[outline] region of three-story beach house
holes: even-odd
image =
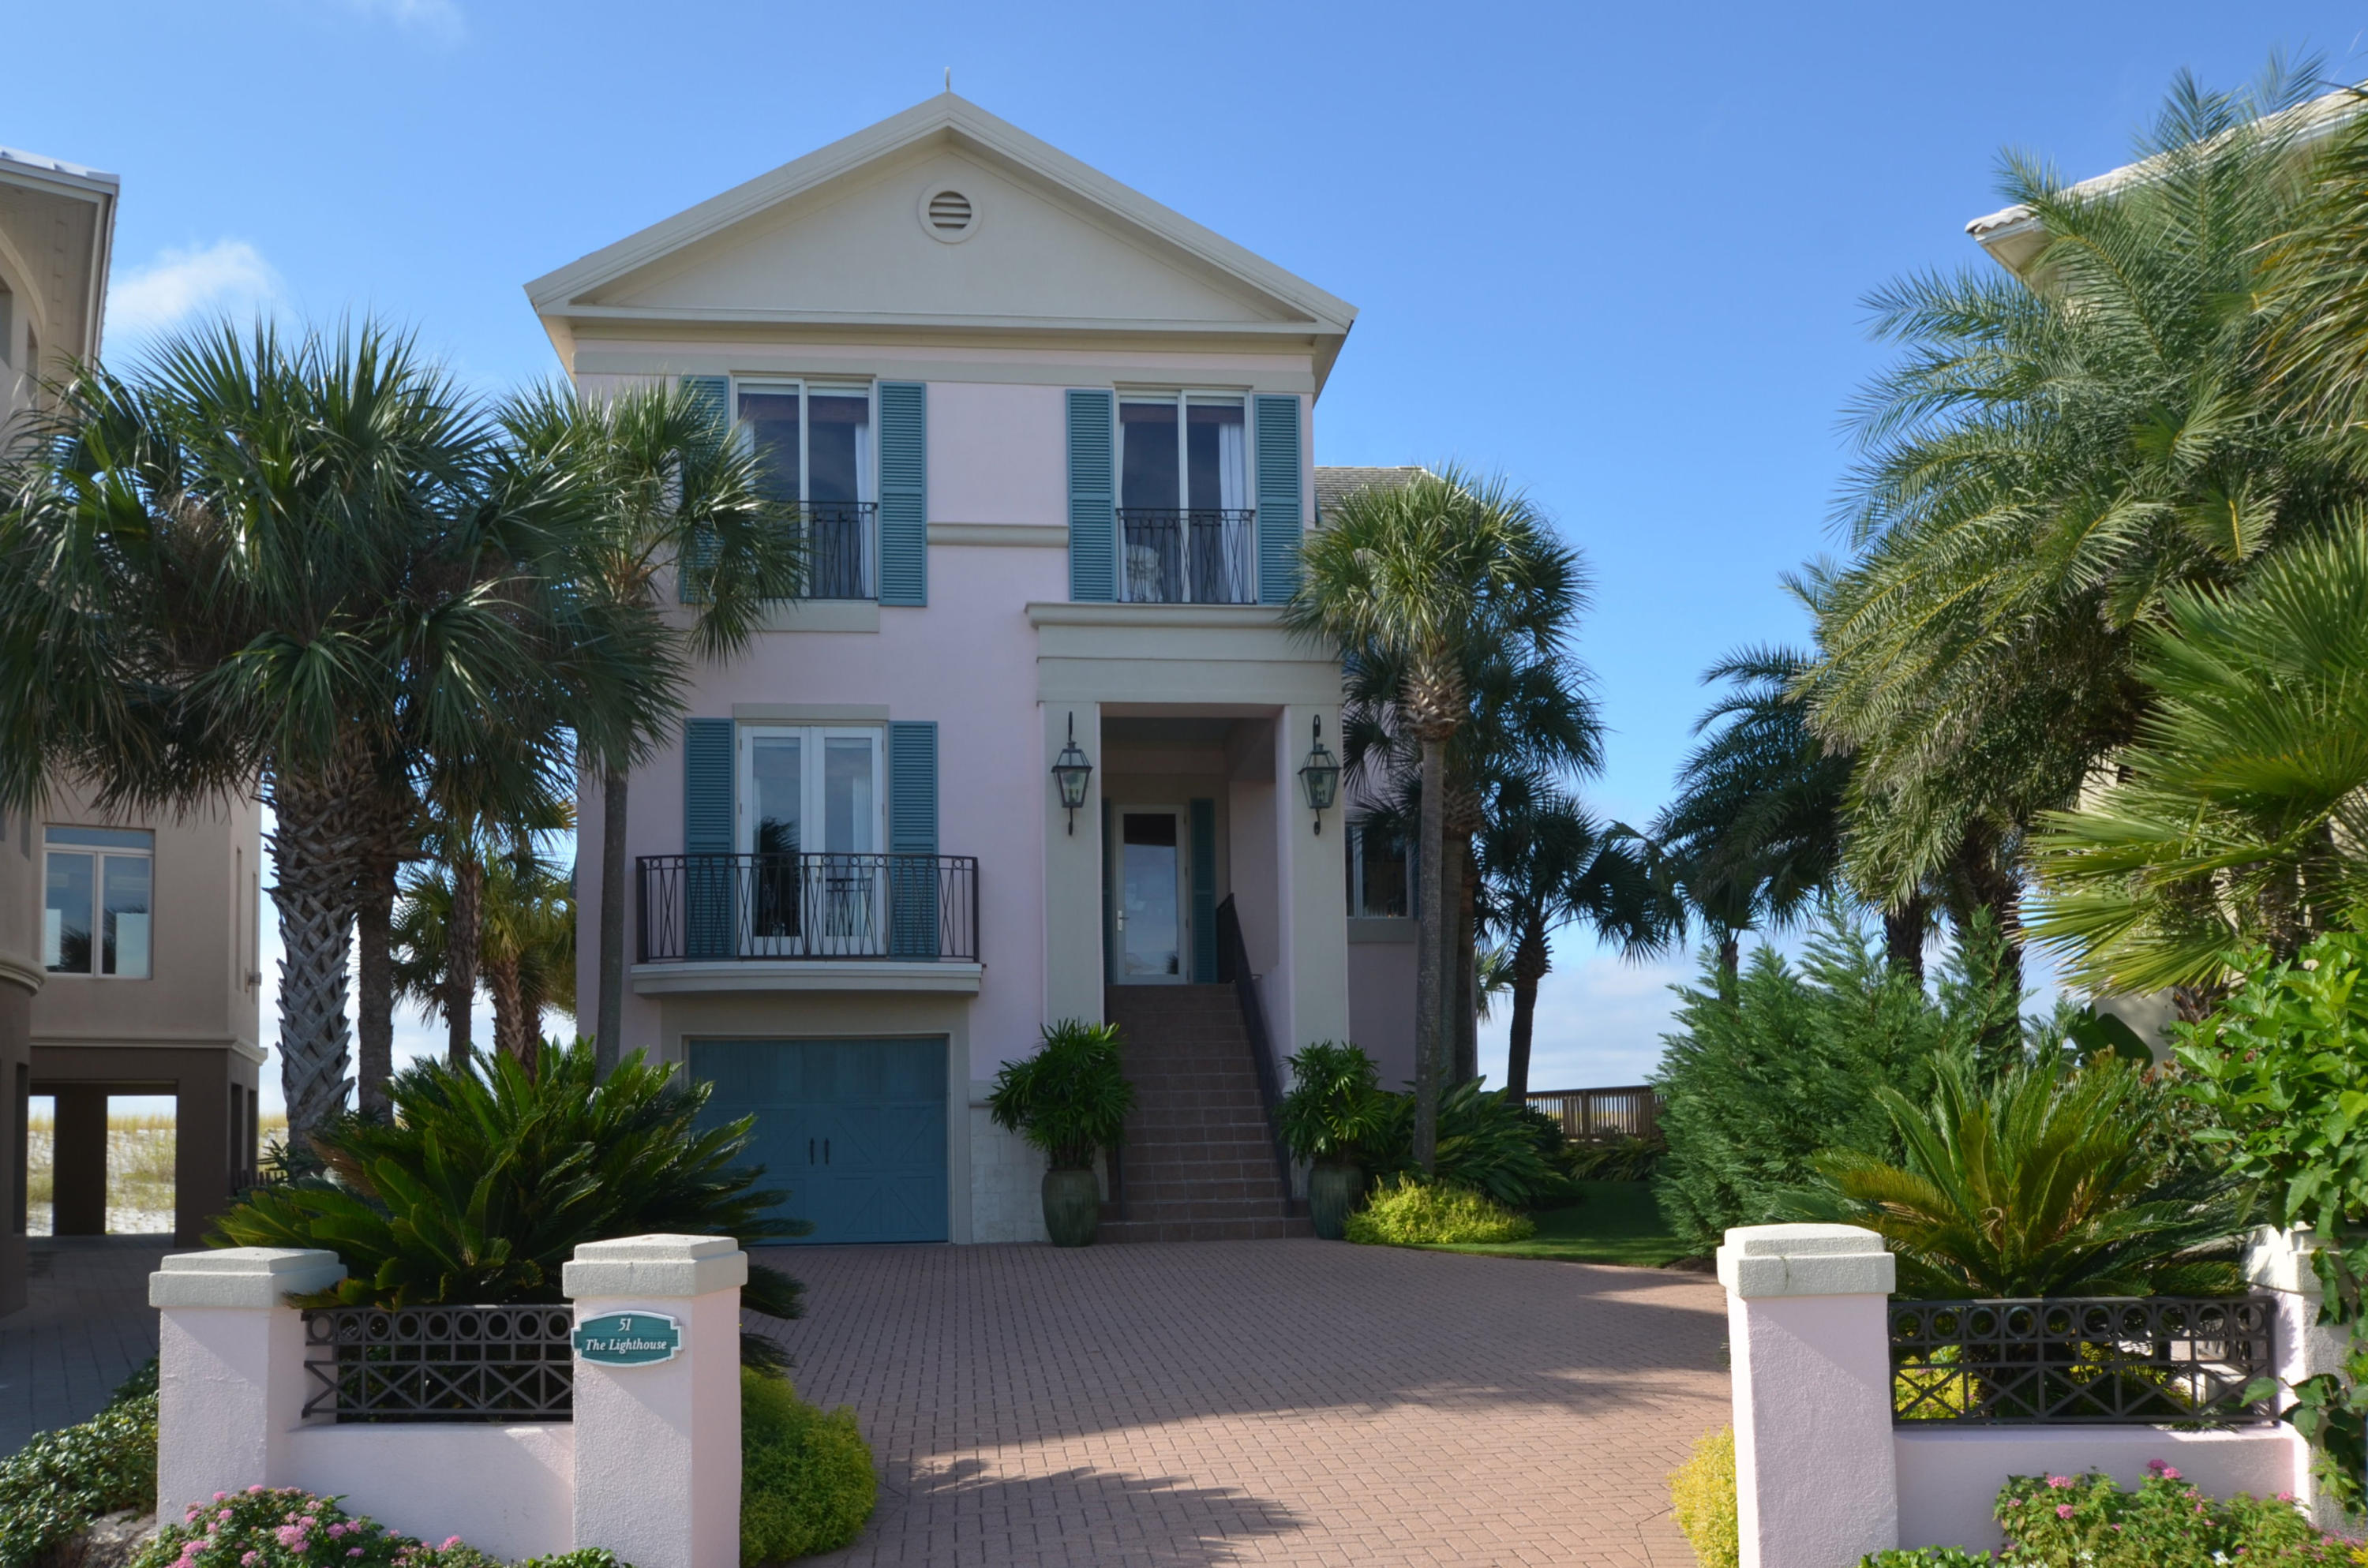
[[[757,1153],[822,1242],[1041,1237],[1039,1157],[989,1122],[982,1101],[1000,1063],[1032,1052],[1048,1020],[1116,1018],[1144,1100],[1111,1181],[1109,1235],[1148,1239],[1284,1234],[1298,1224],[1268,1116],[1279,1058],[1309,1040],[1357,1038],[1397,1081],[1410,1072],[1411,928],[1405,874],[1384,846],[1360,846],[1332,788],[1341,679],[1337,657],[1279,629],[1304,532],[1318,523],[1312,414],[1355,315],[1349,305],[948,93],[541,278],[528,290],[569,374],[586,394],[678,377],[727,411],[808,531],[811,583],[737,661],[700,668],[680,742],[632,778],[626,1040],[713,1083],[716,1113],[757,1118]],[[592,1017],[598,931],[586,921],[581,1017]],[[579,863],[584,908],[599,898],[598,857]],[[586,780],[583,821],[598,821],[598,780]]]

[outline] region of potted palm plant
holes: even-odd
[[[1384,1131],[1389,1101],[1377,1088],[1378,1067],[1361,1049],[1340,1041],[1314,1042],[1288,1060],[1295,1080],[1280,1106],[1282,1134],[1293,1155],[1310,1162],[1309,1194],[1314,1228],[1319,1239],[1342,1239],[1349,1216],[1363,1192],[1365,1173],[1360,1163],[1367,1149]]]
[[[1098,1153],[1119,1143],[1135,1093],[1121,1071],[1117,1027],[1071,1018],[1046,1026],[1040,1052],[1026,1060],[1005,1064],[987,1103],[993,1120],[1048,1154],[1049,1167],[1041,1187],[1046,1228],[1054,1245],[1083,1246],[1094,1241],[1099,1225],[1100,1191],[1093,1163]]]

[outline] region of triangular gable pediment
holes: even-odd
[[[949,94],[659,223],[528,286],[537,310],[549,318],[899,324],[1047,329],[1128,327],[1200,332],[1281,333],[1338,340],[1354,319],[1354,308]],[[932,194],[951,188],[971,202],[975,220],[958,244],[936,236],[923,208]]]

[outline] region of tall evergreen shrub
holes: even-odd
[[[1666,1101],[1660,1122],[1669,1148],[1655,1189],[1662,1212],[1680,1239],[1703,1254],[1717,1247],[1726,1228],[1780,1221],[1779,1194],[1815,1183],[1812,1157],[1827,1151],[1851,1151],[1896,1162],[1900,1156],[1896,1131],[1873,1091],[1887,1085],[1918,1104],[1930,1098],[1937,1060],[1952,1054],[1972,1064],[1991,1052],[2020,1051],[2019,993],[1998,963],[1998,944],[1983,933],[1960,945],[1931,992],[1890,971],[1865,932],[1843,912],[1823,913],[1797,964],[1763,945],[1725,988],[1713,954],[1705,954],[1702,983],[1680,991],[1679,1032],[1668,1036],[1657,1085]]]

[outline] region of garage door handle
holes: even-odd
[[[823,1150],[824,1163],[827,1165],[830,1162],[830,1146],[829,1140],[825,1138],[823,1142]]]

